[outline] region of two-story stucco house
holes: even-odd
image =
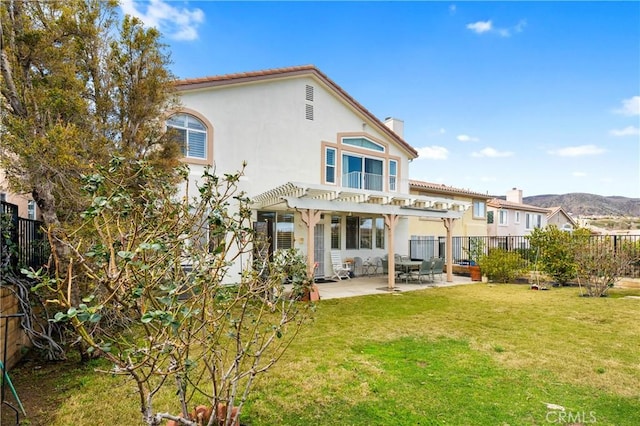
[[[450,220],[459,219],[469,206],[461,201],[411,194],[409,189],[408,164],[418,153],[402,138],[403,122],[396,119],[381,121],[317,68],[311,65],[183,80],[176,82],[182,107],[168,118],[167,125],[180,131],[185,143],[185,160],[191,167],[192,180],[197,181],[205,165],[214,165],[217,174],[237,171],[243,162],[247,163],[241,189],[253,200],[254,221],[267,223],[273,232],[272,249],[297,248],[307,256],[310,270],[318,263],[316,276],[331,276],[330,251],[339,251],[342,258],[389,255],[389,268],[392,272],[394,253],[408,254],[409,216]],[[393,287],[393,276],[389,275],[389,286]]]
[[[579,226],[577,223],[560,205],[555,207],[549,207],[547,215],[547,225],[553,225],[562,230],[571,231]]]
[[[494,198],[487,202],[488,215],[487,222],[487,235],[491,237],[522,236],[528,235],[536,228],[543,228],[547,226],[547,215],[550,209],[524,204],[523,205],[522,193],[521,189],[514,188],[506,193],[506,200]]]
[[[4,170],[0,169],[0,201],[16,205],[18,208],[18,216],[24,218],[35,220],[39,219],[40,215],[36,203],[33,199],[30,194],[18,194],[14,193],[9,190],[5,175]]]
[[[449,199],[453,202],[463,202],[470,206],[459,220],[453,220],[451,232],[457,237],[487,236],[487,201],[493,197],[466,189],[457,188],[441,184],[415,180],[409,180],[411,194]],[[412,217],[409,222],[411,256],[417,258],[444,257],[443,247],[446,241],[446,222],[437,218]]]

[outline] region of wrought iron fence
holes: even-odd
[[[518,252],[526,263],[530,265],[537,263],[538,252],[531,247],[528,236],[476,236],[472,237],[453,237],[452,241],[453,249],[453,264],[468,265],[473,259],[471,254],[475,246],[479,247],[484,255],[494,248],[500,248],[510,252]],[[630,266],[625,276],[640,278],[640,235],[591,235],[590,240],[590,245],[593,249],[602,250],[607,249],[619,254],[623,249],[631,258],[636,259]],[[446,237],[423,237],[413,236],[409,242],[409,252],[412,259],[428,259],[432,257],[439,257],[446,258]]]
[[[2,201],[0,210],[2,234],[0,244],[0,259],[2,259],[2,267],[10,271],[17,272],[22,268],[31,268],[38,269],[47,262],[50,251],[46,236],[42,229],[43,222],[19,217],[17,205]]]

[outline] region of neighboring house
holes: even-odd
[[[550,209],[524,204],[522,202],[522,190],[514,188],[506,193],[506,200],[494,198],[487,202],[488,215],[487,220],[487,235],[491,237],[521,236],[525,236],[529,234],[536,228],[543,228],[547,226],[547,215]]]
[[[470,206],[459,220],[453,220],[451,231],[455,237],[486,236],[487,232],[487,201],[492,197],[490,196],[469,190],[433,183],[416,180],[409,180],[410,193],[422,196],[438,197],[448,200],[452,203],[463,202]],[[410,218],[409,225],[412,256],[417,258],[444,257],[442,248],[446,235],[446,229],[442,219],[434,218],[414,218]]]
[[[241,187],[253,201],[254,221],[267,223],[273,231],[272,249],[298,248],[307,256],[310,271],[318,261],[317,276],[332,275],[330,252],[337,249],[343,258],[389,256],[389,269],[393,271],[394,253],[408,255],[409,217],[432,218],[451,222],[460,218],[469,206],[467,202],[436,197],[409,194],[408,163],[417,157],[417,151],[403,139],[403,121],[391,118],[382,122],[318,69],[311,65],[183,80],[175,82],[183,107],[168,118],[167,125],[180,130],[185,142],[185,161],[191,165],[191,179],[196,182],[207,164],[214,166],[216,174],[233,173],[240,169],[243,162],[247,164]],[[393,286],[393,274],[389,275],[389,287]]]
[[[562,207],[558,206],[559,207],[552,207],[548,208],[547,219],[547,225],[554,225],[558,228],[562,230],[570,231],[578,227],[577,223],[570,215],[566,213]]]
[[[36,220],[40,218],[39,210],[36,203],[29,194],[19,194],[13,193],[9,190],[5,175],[4,170],[0,169],[0,201],[10,203],[18,206],[18,217]]]

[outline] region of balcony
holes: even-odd
[[[352,188],[369,190],[380,191],[384,191],[383,180],[383,175],[359,172],[351,172],[342,175],[342,186],[348,188]],[[395,191],[395,177],[393,177],[393,182],[390,182],[390,190]]]

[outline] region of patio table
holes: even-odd
[[[422,263],[422,260],[406,260],[402,261],[396,261],[395,264],[396,268],[401,268],[401,274],[404,275],[405,283],[408,283],[409,276],[411,271],[419,269]]]

